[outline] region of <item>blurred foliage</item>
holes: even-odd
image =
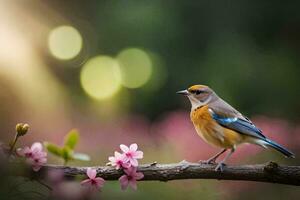
[[[296,89],[299,84],[298,74],[300,73],[299,62],[299,44],[298,40],[300,15],[297,8],[300,4],[296,1],[289,1],[285,3],[262,1],[178,1],[174,3],[166,1],[155,0],[153,1],[90,1],[86,4],[70,2],[52,1],[48,3],[55,7],[69,19],[74,19],[80,16],[80,20],[71,21],[73,25],[84,28],[86,22],[93,30],[93,35],[97,40],[88,41],[85,48],[89,48],[89,53],[93,55],[99,52],[112,55],[116,55],[120,50],[130,46],[143,47],[159,54],[164,60],[168,69],[168,79],[165,85],[153,95],[149,94],[141,89],[129,91],[132,100],[131,111],[139,112],[155,118],[163,111],[177,108],[182,100],[174,95],[175,91],[193,84],[201,83],[208,84],[213,88],[223,97],[250,115],[257,113],[288,117],[292,119],[298,119],[300,90]],[[79,87],[74,75],[76,70],[62,67],[66,63],[56,62],[54,69],[68,85],[76,91]],[[83,30],[83,36],[90,34]]]

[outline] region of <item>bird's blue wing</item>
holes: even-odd
[[[262,131],[255,126],[250,120],[247,120],[247,118],[243,119],[242,119],[238,117],[233,117],[223,116],[220,114],[215,113],[212,109],[211,111],[211,115],[214,120],[222,126],[227,128],[238,132],[242,134],[258,138],[263,139],[266,137],[262,134]]]

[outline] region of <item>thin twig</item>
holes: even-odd
[[[13,153],[15,148],[16,142],[17,144],[18,138],[19,138],[17,132],[16,134],[13,141],[12,142],[10,146],[9,155],[8,153],[9,158]]]

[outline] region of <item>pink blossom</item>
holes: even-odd
[[[144,177],[143,173],[139,172],[136,172],[137,168],[135,167],[131,167],[129,168],[124,170],[126,174],[121,176],[119,179],[119,181],[121,185],[122,190],[125,190],[128,186],[128,185],[135,190],[137,189],[137,180],[139,180],[143,178]]]
[[[43,147],[41,143],[37,142],[33,144],[32,145],[30,148],[28,147],[27,146],[22,149],[18,149],[17,152],[18,155],[26,158],[26,162],[31,165],[34,171],[38,171],[43,165],[47,163],[47,153],[43,151]]]
[[[96,169],[88,168],[86,173],[88,177],[89,178],[84,180],[80,183],[85,186],[89,186],[93,189],[99,189],[104,186],[105,181],[104,179],[100,177],[96,177],[97,173]]]
[[[127,146],[123,144],[120,145],[120,149],[124,152],[125,158],[126,161],[130,163],[133,167],[137,167],[138,166],[138,162],[137,159],[142,159],[143,157],[143,152],[141,151],[137,151],[138,147],[139,146],[135,143],[133,144],[131,144],[130,147]]]
[[[115,151],[114,155],[116,156],[112,156],[108,158],[110,162],[111,166],[115,166],[117,168],[115,169],[125,168],[129,168],[131,165],[128,161],[125,155],[120,153],[116,151]]]

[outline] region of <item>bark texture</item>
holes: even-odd
[[[233,166],[225,166],[223,173],[215,170],[216,165],[208,164],[191,163],[186,161],[179,162],[181,163],[167,164],[158,164],[156,163],[140,165],[137,170],[144,173],[143,181],[165,181],[185,179],[206,179],[229,180],[251,181],[275,183],[300,186],[300,166],[285,166],[272,162],[265,164]],[[65,176],[70,178],[79,175],[85,175],[87,167],[57,166],[59,165],[47,165],[43,170],[58,169],[63,170]],[[98,175],[107,180],[116,180],[123,174],[122,170],[117,170],[112,167],[106,166],[96,166],[92,168],[98,169],[97,170]]]

